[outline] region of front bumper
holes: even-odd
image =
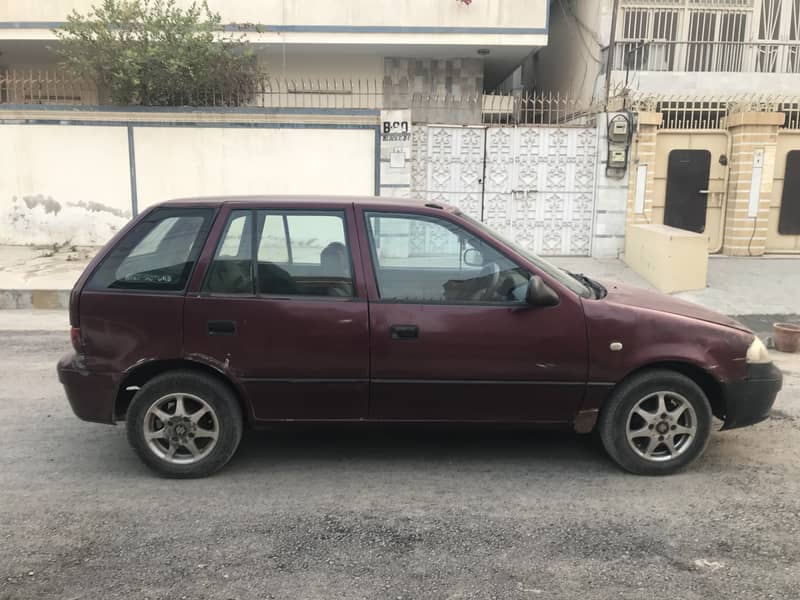
[[[87,370],[82,363],[81,356],[74,353],[69,353],[60,359],[57,366],[58,377],[64,388],[74,414],[83,420],[110,424],[114,424],[114,406],[118,383],[118,376],[111,374],[95,373]]]
[[[722,387],[726,413],[722,430],[731,429],[754,424],[763,421],[768,417],[776,397],[782,386],[783,375],[773,363],[748,365],[747,375],[744,380],[724,383]]]

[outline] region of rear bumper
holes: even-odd
[[[80,356],[71,352],[60,359],[57,366],[58,377],[64,388],[71,407],[75,415],[83,420],[109,424],[114,424],[114,405],[119,377],[113,374],[94,373],[85,369]]]
[[[748,374],[744,380],[723,384],[723,395],[726,409],[726,413],[723,430],[736,428],[754,424],[766,419],[782,386],[783,375],[773,363],[748,365]]]

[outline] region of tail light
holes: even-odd
[[[81,336],[81,332],[79,327],[71,327],[70,335],[72,345],[76,352],[81,353],[83,350],[83,345]]]

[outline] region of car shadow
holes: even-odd
[[[514,465],[545,470],[584,470],[588,468],[602,471],[615,469],[596,436],[557,431],[545,431],[522,427],[435,425],[361,425],[305,425],[246,432],[236,456],[225,470],[230,472],[259,469],[263,465],[304,465],[349,463],[370,464],[384,467],[433,466],[442,464],[463,466]]]

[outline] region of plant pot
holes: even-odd
[[[773,326],[774,334],[773,339],[775,347],[778,351],[792,353],[800,351],[800,324],[788,323],[775,323]]]

